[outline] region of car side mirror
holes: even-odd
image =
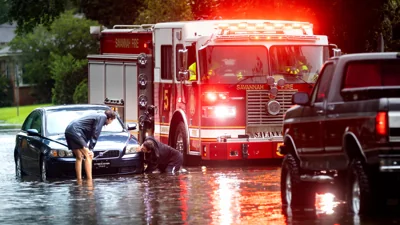
[[[28,129],[27,132],[29,136],[40,136],[40,135],[37,129]]]
[[[130,123],[126,124],[127,129],[130,130],[136,130],[137,128],[137,124],[135,123]]]
[[[308,93],[304,92],[298,92],[292,95],[292,102],[293,104],[302,105],[308,105],[309,103],[309,97]]]

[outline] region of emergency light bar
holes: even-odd
[[[261,34],[239,34],[233,35],[218,35],[216,36],[216,40],[225,41],[245,41],[249,40],[254,41],[287,41],[291,40],[294,41],[311,41],[313,42],[318,40],[318,36],[308,35],[293,35]]]
[[[246,34],[253,33],[259,33],[282,34],[290,34],[313,35],[313,24],[306,22],[298,22],[276,21],[272,21],[268,22],[262,22],[254,23],[242,22],[236,23],[238,22],[232,23],[221,23],[216,26],[219,31],[218,35]]]

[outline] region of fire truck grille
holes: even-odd
[[[251,90],[247,91],[247,126],[252,127],[250,126],[271,125],[281,125],[283,121],[283,114],[292,106],[291,99],[292,95],[298,90],[290,89],[286,90],[279,90],[275,100],[279,102],[281,106],[281,109],[278,115],[270,115],[267,111],[266,106],[270,99],[269,95],[269,91],[253,91]]]

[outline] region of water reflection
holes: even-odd
[[[280,224],[330,225],[337,224],[344,225],[351,224],[355,225],[368,224],[399,224],[399,214],[374,218],[368,217],[357,217],[346,213],[346,205],[332,194],[328,193],[317,193],[315,209],[290,209],[282,208],[280,198],[280,167],[199,167],[187,168],[190,173],[177,175],[159,174],[96,178],[89,182],[85,180],[80,184],[75,180],[51,180],[47,183],[39,182],[39,178],[26,176],[20,181],[15,180],[15,173],[13,156],[14,134],[6,137],[0,135],[0,155],[0,200],[0,224],[125,224],[202,224],[213,224],[217,225],[234,224]]]

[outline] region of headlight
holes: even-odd
[[[50,156],[56,158],[69,157],[73,157],[73,155],[72,151],[68,150],[52,149],[50,152]]]
[[[125,155],[126,154],[133,154],[137,153],[136,150],[139,146],[139,144],[128,144],[126,147]]]

